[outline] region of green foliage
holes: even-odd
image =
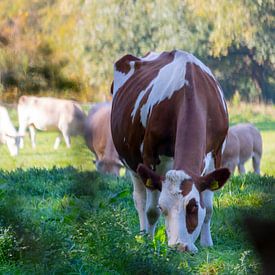
[[[229,1],[223,0],[214,2],[210,0],[189,1],[173,0],[136,1],[130,0],[124,1],[118,0],[86,1],[78,0],[66,1],[62,0],[48,1],[43,0],[15,1],[10,6],[10,1],[5,0],[0,2],[0,20],[1,24],[0,41],[0,58],[1,80],[4,89],[0,97],[6,100],[14,100],[22,93],[48,94],[96,101],[110,98],[110,86],[113,76],[113,64],[118,58],[127,53],[142,56],[149,51],[158,51],[180,49],[192,52],[202,59],[212,69],[224,88],[226,96],[230,98],[237,89],[243,100],[254,101],[263,100],[274,100],[274,68],[275,64],[274,45],[274,1],[242,0]]]

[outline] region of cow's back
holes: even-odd
[[[206,152],[219,150],[227,132],[228,124],[227,110],[223,100],[220,88],[209,70],[190,54],[176,51],[162,54],[158,58],[151,60],[136,59],[131,56],[125,56],[115,64],[122,63],[121,70],[125,70],[128,64],[131,76],[127,79],[127,69],[124,73],[126,80],[117,89],[114,82],[114,94],[111,121],[114,143],[120,156],[133,170],[146,159],[148,165],[156,165],[159,161],[159,156],[164,155],[172,157],[177,153],[176,147],[180,145],[180,139],[176,137],[182,135],[182,140],[187,141],[187,147],[191,148],[196,137],[192,141],[185,130],[190,128],[198,137],[203,139],[199,160]],[[198,127],[197,131],[191,127]],[[130,59],[128,63],[124,59]],[[189,149],[180,147],[182,150]],[[178,54],[178,59],[174,58]]]
[[[75,135],[83,132],[85,119],[85,115],[82,110],[80,106],[74,101],[49,97],[21,96],[18,102],[18,110],[19,124],[25,125],[27,126],[32,124],[38,129],[43,130],[47,130],[56,129],[63,130],[64,128],[68,129],[69,135]]]
[[[262,152],[262,140],[261,136],[259,132],[252,124],[248,123],[242,123],[231,127],[231,130],[238,138],[240,146],[240,160],[246,160],[253,156],[253,152],[258,152],[261,156]]]

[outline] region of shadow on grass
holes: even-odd
[[[4,228],[10,228],[16,236],[18,250],[13,251],[13,260],[32,266],[44,271],[51,269],[54,270],[53,266],[58,265],[58,271],[72,270],[68,254],[72,245],[72,234],[80,221],[82,224],[91,214],[98,194],[107,190],[109,178],[105,178],[96,172],[79,172],[75,169],[71,167],[66,168],[40,169],[34,168],[27,170],[18,169],[12,172],[8,172],[0,171],[0,225]]]

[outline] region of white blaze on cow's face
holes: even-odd
[[[182,171],[171,170],[167,172],[164,182],[162,184],[162,189],[159,201],[159,206],[165,218],[166,228],[168,240],[168,245],[177,247],[180,251],[186,251],[197,252],[197,248],[194,244],[200,233],[203,222],[205,217],[206,211],[202,206],[200,194],[190,176]]]

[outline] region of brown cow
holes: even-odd
[[[120,161],[116,150],[114,146],[111,134],[110,124],[111,104],[110,102],[96,104],[96,105],[90,109],[85,125],[85,134],[84,134],[87,146],[95,155],[96,159],[95,163],[98,171],[105,173],[111,173],[119,176],[119,172],[122,165]]]
[[[260,174],[260,164],[262,153],[262,138],[260,133],[257,128],[253,125],[249,123],[243,123],[230,127],[229,129],[225,147],[222,157],[222,167],[228,167],[232,174],[233,174],[237,165],[240,174],[245,174],[245,169],[244,164],[248,159],[252,158],[253,168],[255,173]]]
[[[213,192],[224,185],[230,174],[227,168],[217,169],[221,162],[221,151],[228,129],[228,115],[225,101],[220,87],[209,68],[191,54],[176,50],[171,52],[151,53],[141,59],[128,54],[116,62],[114,68],[114,80],[112,85],[113,101],[111,117],[111,130],[115,146],[122,162],[130,168],[134,187],[134,200],[139,216],[141,230],[153,235],[160,212],[164,214],[169,245],[176,246],[182,251],[197,251],[195,242],[201,232],[201,245],[209,246],[213,245],[210,230],[210,225],[213,203]]]

